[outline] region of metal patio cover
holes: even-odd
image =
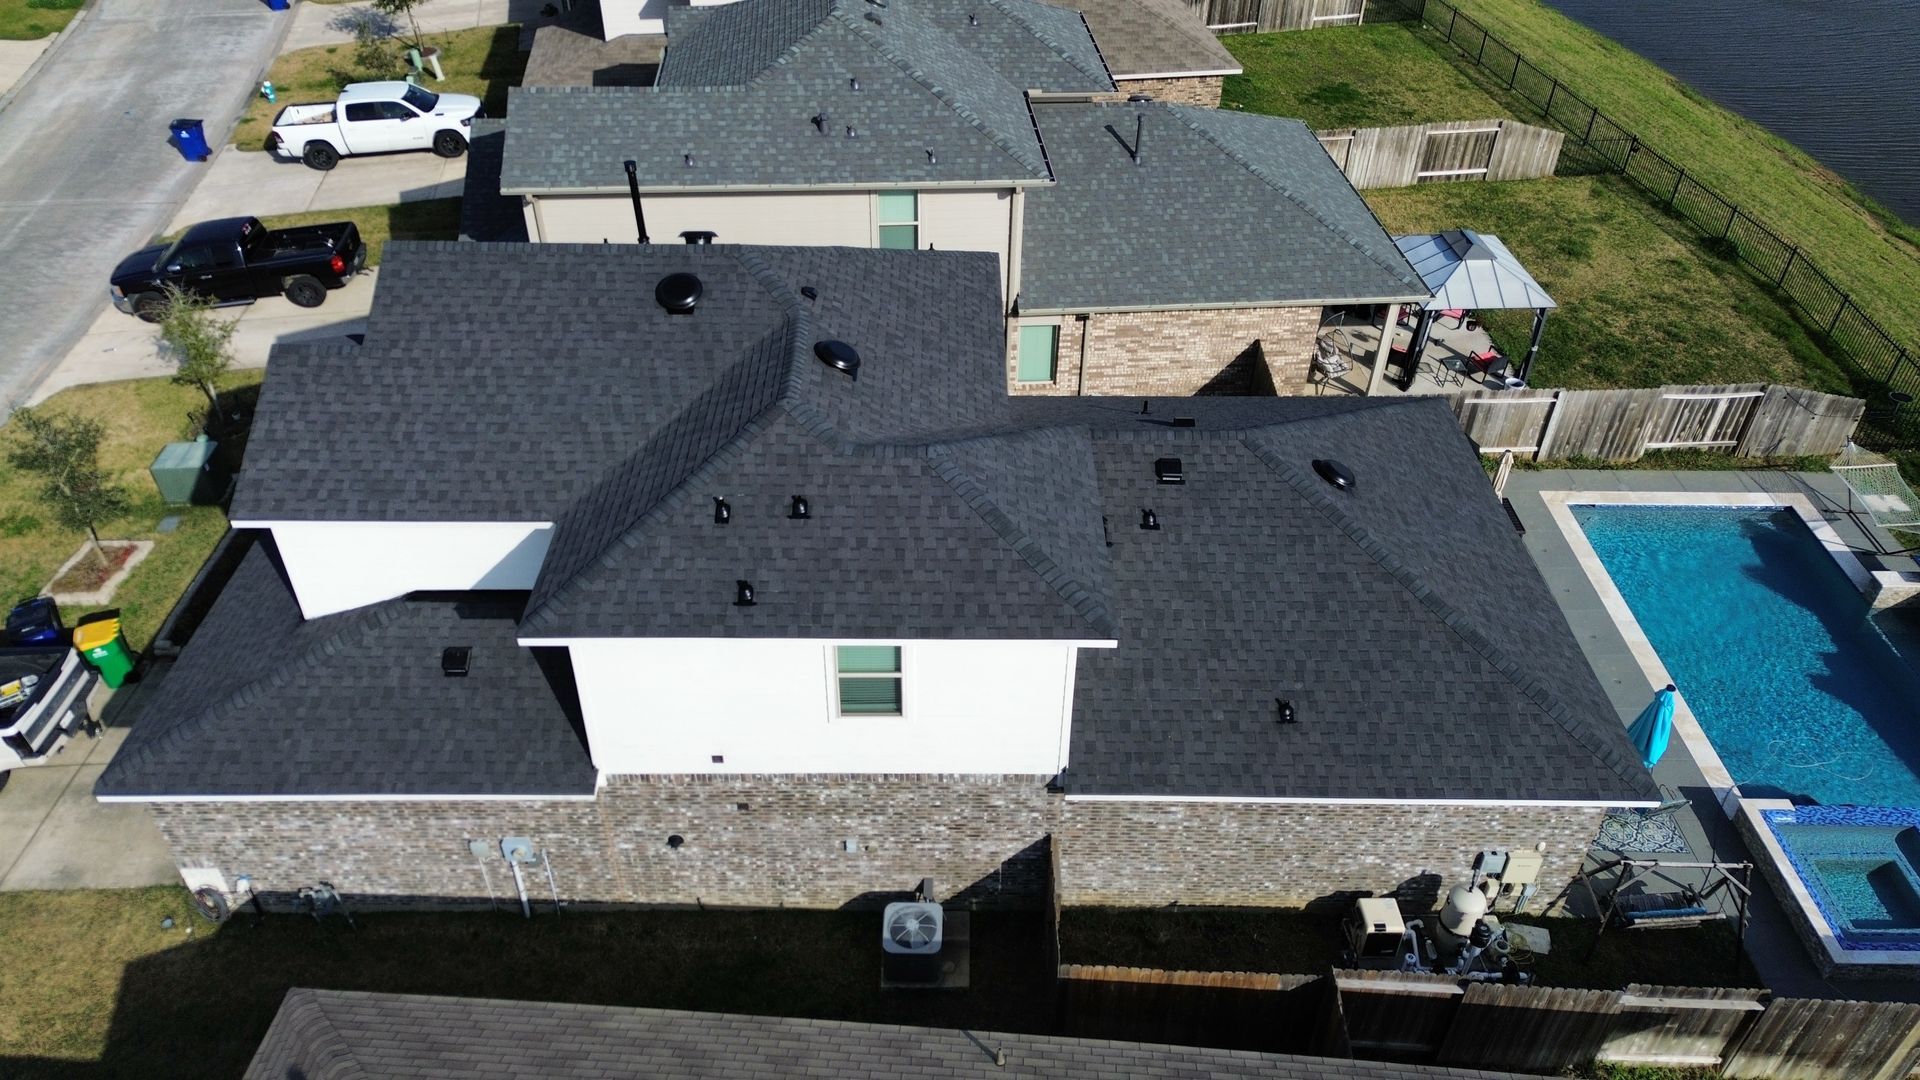
[[[1435,234],[1418,234],[1396,237],[1395,244],[1434,295],[1424,306],[1427,310],[1553,309],[1558,305],[1496,236],[1468,230],[1451,230]]]

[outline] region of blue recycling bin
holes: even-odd
[[[204,129],[203,121],[199,119],[176,119],[170,125],[171,138],[183,157],[190,161],[205,162],[210,158],[210,152]]]
[[[266,4],[270,10],[279,11],[289,10],[289,0],[266,0]]]

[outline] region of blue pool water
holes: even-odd
[[[1920,840],[1920,810],[1900,808],[1831,807],[1823,806],[1763,811],[1761,816],[1786,851],[1794,871],[1805,884],[1839,943],[1846,948],[1920,952]]]
[[[1575,506],[1574,515],[1735,781],[1748,797],[1787,797],[1826,803],[1920,808],[1920,682],[1868,617],[1866,601],[1795,513],[1783,508]]]

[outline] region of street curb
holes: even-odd
[[[0,113],[5,110],[22,87],[27,86],[48,60],[70,37],[92,11],[93,5],[92,0],[79,11],[66,27],[52,35],[54,39],[27,68],[13,86],[0,96]]]

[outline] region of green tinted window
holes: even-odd
[[[836,648],[836,659],[839,711],[842,715],[900,715],[903,711],[901,648],[888,646],[844,646]]]
[[[1016,377],[1017,382],[1051,382],[1055,379],[1059,327],[1055,324],[1024,324],[1019,331]]]
[[[886,249],[894,249],[913,250],[918,248],[918,229],[916,225],[881,225],[878,230],[879,247]]]
[[[911,224],[918,222],[917,203],[917,192],[883,192],[876,195],[877,207],[877,221],[882,224]]]

